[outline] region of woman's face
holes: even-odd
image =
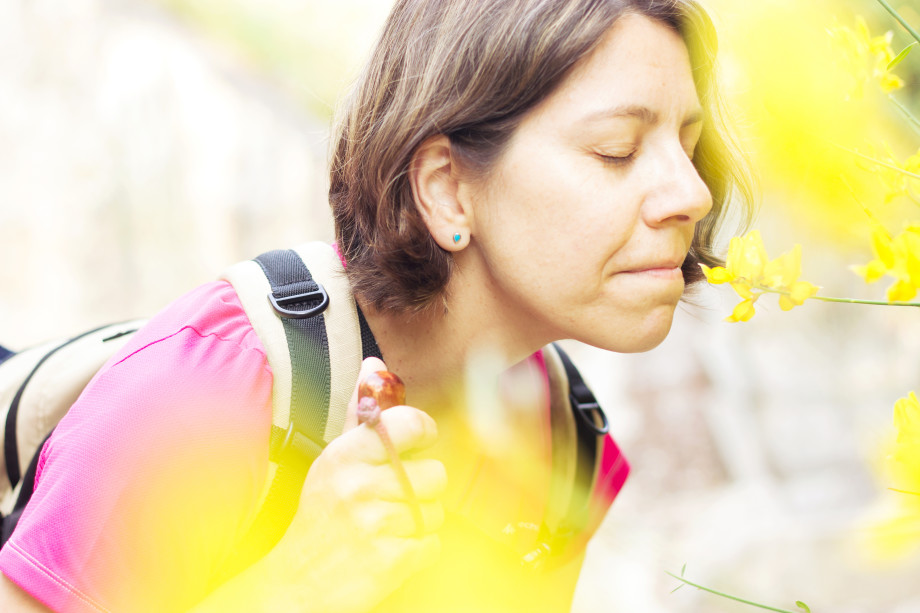
[[[552,95],[526,116],[487,179],[473,190],[473,248],[481,251],[492,293],[508,317],[508,323],[539,342],[569,337],[610,350],[628,352],[649,350],[665,338],[684,287],[680,266],[688,253],[696,224],[711,208],[711,195],[690,160],[701,131],[701,109],[693,81],[686,47],[678,33],[658,22],[634,13],[620,18],[592,55],[582,62]]]

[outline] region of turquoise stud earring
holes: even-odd
[[[455,233],[453,236],[453,240],[454,244],[458,244],[462,238],[460,233]]]

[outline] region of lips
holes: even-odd
[[[667,271],[675,269],[679,269],[682,265],[684,259],[683,257],[679,259],[671,259],[643,264],[621,271],[627,273],[637,273],[655,271]]]

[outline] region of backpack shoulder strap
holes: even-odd
[[[599,445],[609,429],[606,416],[570,358],[556,343],[544,347],[542,353],[546,366],[550,389],[552,468],[549,503],[541,529],[542,552],[534,551],[533,563],[539,566],[548,553],[561,560],[567,559],[566,549],[584,533],[590,520],[591,503],[597,472]]]
[[[363,358],[361,325],[357,308],[341,264],[333,248],[323,243],[310,243],[294,249],[272,251],[231,267],[222,277],[233,285],[249,318],[265,349],[273,374],[273,442],[273,456],[281,450],[276,448],[286,439],[305,437],[315,444],[317,452],[342,432],[346,408]]]
[[[272,427],[268,476],[255,517],[238,555],[229,562],[221,580],[225,580],[258,559],[281,539],[296,511],[300,493],[309,467],[325,446],[343,431],[347,406],[364,357],[380,353],[356,304],[339,258],[332,247],[323,243],[310,243],[294,249],[272,251],[231,267],[223,275],[233,286],[265,349],[273,374],[272,403]]]

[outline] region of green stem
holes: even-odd
[[[920,33],[913,29],[889,3],[885,0],[877,0],[913,37],[916,41],[920,42]]]
[[[894,302],[833,297],[819,296],[812,296],[807,299],[827,302],[870,305],[889,306],[899,306],[920,307],[920,303],[916,302]],[[756,285],[753,288],[766,293],[772,293],[786,295],[790,295],[790,292],[762,286]]]
[[[673,577],[686,584],[701,590],[735,601],[763,609],[780,613],[802,613],[802,611],[797,612],[784,609],[775,608],[727,594],[692,582],[682,577],[666,571],[668,575]]]
[[[838,144],[828,141],[831,145],[851,154],[864,159],[878,165],[883,166],[912,178],[920,180],[920,174],[913,173],[895,165],[871,157]]]
[[[889,94],[889,98],[907,119],[911,122],[912,126],[916,131],[920,132],[920,118],[917,118],[907,107],[902,104],[891,94]]]

